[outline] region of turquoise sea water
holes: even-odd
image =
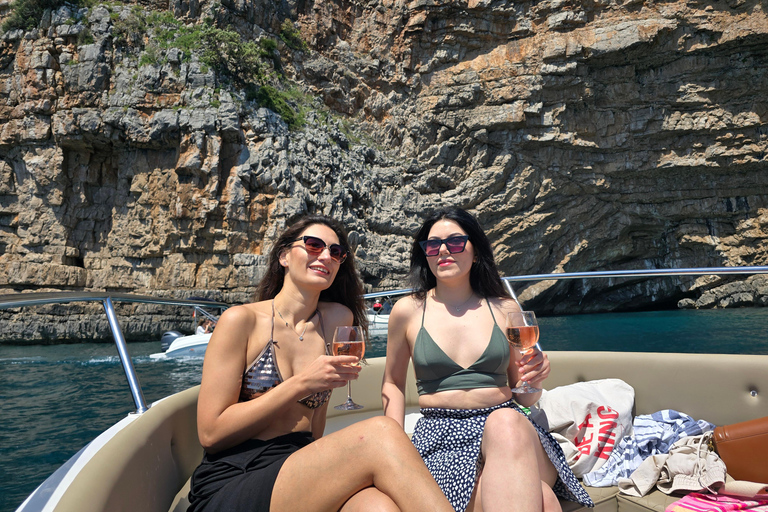
[[[37,485],[93,438],[133,410],[134,406],[114,345],[105,343],[49,346],[0,346],[0,512],[13,511]],[[768,354],[768,308],[731,310],[681,311],[569,316],[539,318],[543,350],[590,350],[709,353],[743,353]],[[160,351],[158,342],[130,343],[129,348],[147,403],[199,383],[202,364],[201,359],[153,360],[148,355]],[[374,339],[368,357],[385,355],[386,339]]]

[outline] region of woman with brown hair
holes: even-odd
[[[338,222],[323,216],[307,216],[288,228],[278,239],[270,254],[268,271],[259,285],[256,302],[230,308],[221,315],[207,349],[198,404],[198,433],[206,454],[192,477],[189,511],[269,511],[452,510],[398,423],[383,417],[372,418],[324,437],[326,412],[332,388],[344,386],[360,372],[355,356],[331,356],[330,345],[335,327],[346,325],[367,326],[360,283],[344,229]]]

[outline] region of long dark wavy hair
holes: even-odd
[[[470,283],[473,291],[482,297],[510,297],[502,281],[494,259],[492,245],[475,217],[463,209],[456,207],[447,207],[435,211],[428,216],[416,234],[411,249],[410,272],[410,282],[415,296],[420,300],[424,300],[428,291],[436,287],[436,278],[429,267],[426,256],[419,244],[420,241],[427,240],[430,230],[436,222],[445,219],[456,222],[467,234],[475,252],[476,259],[470,270]]]
[[[354,324],[360,326],[368,339],[368,325],[363,297],[363,286],[356,270],[355,259],[350,247],[346,231],[341,223],[329,217],[318,215],[306,215],[284,231],[277,240],[269,255],[269,263],[267,271],[258,286],[255,296],[255,300],[260,301],[273,299],[283,287],[285,272],[285,268],[280,264],[279,259],[281,253],[291,247],[294,241],[310,226],[320,224],[328,227],[335,232],[341,245],[348,249],[349,253],[345,261],[341,264],[334,280],[330,287],[321,292],[319,300],[327,302],[336,302],[344,305],[352,311],[354,316]]]

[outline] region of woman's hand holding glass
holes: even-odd
[[[531,311],[518,311],[507,314],[507,335],[510,345],[519,350],[523,356],[518,366],[522,385],[511,389],[515,393],[535,393],[542,390],[529,385],[529,380],[543,381],[546,376],[537,375],[531,379],[529,376],[531,367],[534,359],[541,355],[541,351],[534,348],[538,346],[539,329],[535,314]],[[544,369],[548,375],[549,369],[548,360],[544,359],[547,364]]]
[[[531,384],[536,388],[540,388],[542,383],[548,376],[550,372],[550,363],[546,354],[540,350],[537,343],[534,349],[517,361],[518,373],[520,379]]]
[[[350,356],[330,356],[324,355],[319,357],[305,368],[301,373],[301,378],[308,394],[318,392],[329,389],[338,388],[347,385],[348,381],[357,378],[360,368],[355,365],[357,358]]]
[[[340,326],[335,329],[332,347],[333,354],[337,356],[345,355],[348,356],[355,356],[359,359],[353,364],[359,368],[365,351],[365,341],[361,329],[356,326]],[[354,410],[363,408],[363,406],[355,403],[351,397],[351,381],[347,381],[348,396],[346,402],[334,407],[335,409],[346,410]]]

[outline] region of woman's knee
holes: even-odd
[[[483,437],[484,441],[495,444],[502,443],[507,445],[528,444],[538,439],[535,429],[526,417],[514,410],[505,408],[494,411],[489,415],[486,421]]]
[[[400,510],[391,498],[374,487],[369,487],[358,492],[349,499],[340,510],[340,512],[400,512]]]
[[[401,426],[394,420],[385,416],[377,416],[356,423],[351,426],[356,435],[363,437],[373,436],[375,440],[390,437],[401,437],[405,435]]]
[[[394,445],[411,444],[410,441],[402,428],[395,420],[384,416],[377,416],[372,418],[356,423],[349,427],[348,435],[353,439],[349,440],[358,446],[375,447],[379,449],[386,449]]]

